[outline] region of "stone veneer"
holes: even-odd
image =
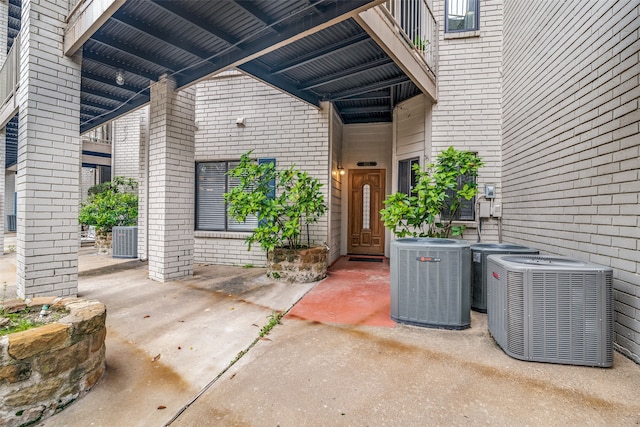
[[[8,312],[16,312],[28,307],[34,311],[39,311],[44,304],[50,305],[54,309],[63,307],[69,312],[58,321],[25,331],[13,333],[0,337],[0,425],[7,426],[29,425],[59,412],[71,403],[89,391],[101,377],[105,369],[106,308],[101,302],[72,298],[39,297],[30,301],[14,300],[2,304]]]
[[[293,283],[307,283],[320,280],[326,277],[327,271],[327,261],[328,249],[325,245],[306,249],[295,249],[277,248],[269,252],[268,256],[267,271],[267,276],[271,278]]]

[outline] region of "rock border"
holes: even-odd
[[[39,297],[28,301],[16,300],[8,301],[2,304],[4,309],[10,312],[16,312],[28,308],[39,311],[43,305],[48,305],[55,309],[65,308],[69,313],[57,321],[24,331],[13,333],[0,337],[0,426],[18,426],[34,424],[60,411],[90,390],[101,377],[105,370],[106,307],[98,301],[73,298]]]

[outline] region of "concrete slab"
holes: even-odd
[[[472,328],[462,331],[451,331],[402,326],[394,328],[322,324],[288,318],[269,335],[270,341],[262,341],[175,421],[171,426],[198,426],[205,425],[228,426],[374,426],[477,425],[636,425],[640,423],[640,367],[616,352],[614,369],[607,369],[523,362],[509,357],[493,342],[487,331],[486,315],[473,313]]]
[[[91,392],[39,426],[157,426],[246,425],[258,426],[377,425],[640,425],[640,367],[616,352],[613,368],[607,369],[524,362],[508,357],[488,335],[486,314],[472,312],[472,328],[458,332],[405,326],[386,327],[369,325],[370,315],[356,317],[361,325],[338,324],[354,316],[314,318],[346,310],[344,289],[356,280],[389,282],[387,276],[378,272],[363,279],[352,262],[341,272],[334,271],[331,286],[321,286],[299,305],[308,308],[285,318],[265,339],[257,340],[260,329],[275,311],[288,309],[315,285],[273,283],[264,277],[264,270],[214,266],[197,266],[191,279],[159,284],[147,278],[146,266],[133,263],[84,270],[79,281],[79,296],[103,301],[107,307],[107,372]],[[365,305],[380,304],[380,300],[365,292],[362,285],[352,297],[361,311]],[[320,307],[317,294],[337,293],[340,306]],[[11,255],[0,257],[1,279],[11,267]],[[86,253],[80,256],[80,265],[96,265]],[[344,283],[332,282],[338,276]]]

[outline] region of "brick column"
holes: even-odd
[[[78,57],[71,59],[62,54],[67,3],[63,2],[25,0],[22,5],[21,56],[20,85],[17,95],[20,115],[18,136],[19,144],[16,184],[18,194],[17,231],[17,294],[22,298],[41,296],[75,296],[77,292],[78,250],[79,245],[78,226],[78,215],[80,180],[80,147],[79,128],[80,76],[81,63]]]
[[[0,132],[0,255],[2,255],[4,248],[4,241],[5,225],[7,210],[5,207],[9,201],[5,200],[5,187],[6,183],[5,179],[6,169],[5,171],[6,155],[6,128],[3,128]],[[0,28],[6,29],[8,25],[8,2],[0,2]],[[7,46],[7,31],[0,31],[0,64],[6,60]]]
[[[149,149],[149,182],[148,243],[149,277],[162,282],[192,275],[193,270],[195,191],[195,118],[194,109],[195,92],[193,88],[175,92],[175,81],[170,78],[163,78],[151,86]]]
[[[4,244],[5,222],[6,213],[5,204],[5,177],[6,173],[5,169],[6,157],[6,128],[0,130],[0,200],[0,255],[2,255],[4,251]]]
[[[149,170],[148,166],[149,160],[148,156],[149,136],[149,108],[144,108],[140,116],[139,127],[139,144],[138,175],[137,179],[139,184],[138,187],[139,200],[138,207],[138,258],[141,260],[148,260],[148,229],[149,225],[148,218],[148,198],[149,190],[148,185],[149,179]]]

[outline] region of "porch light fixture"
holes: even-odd
[[[123,70],[119,69],[116,72],[115,81],[117,85],[121,86],[125,84],[124,74]]]
[[[341,166],[339,165],[337,168],[339,175],[344,176],[346,172],[345,173],[345,169]]]

